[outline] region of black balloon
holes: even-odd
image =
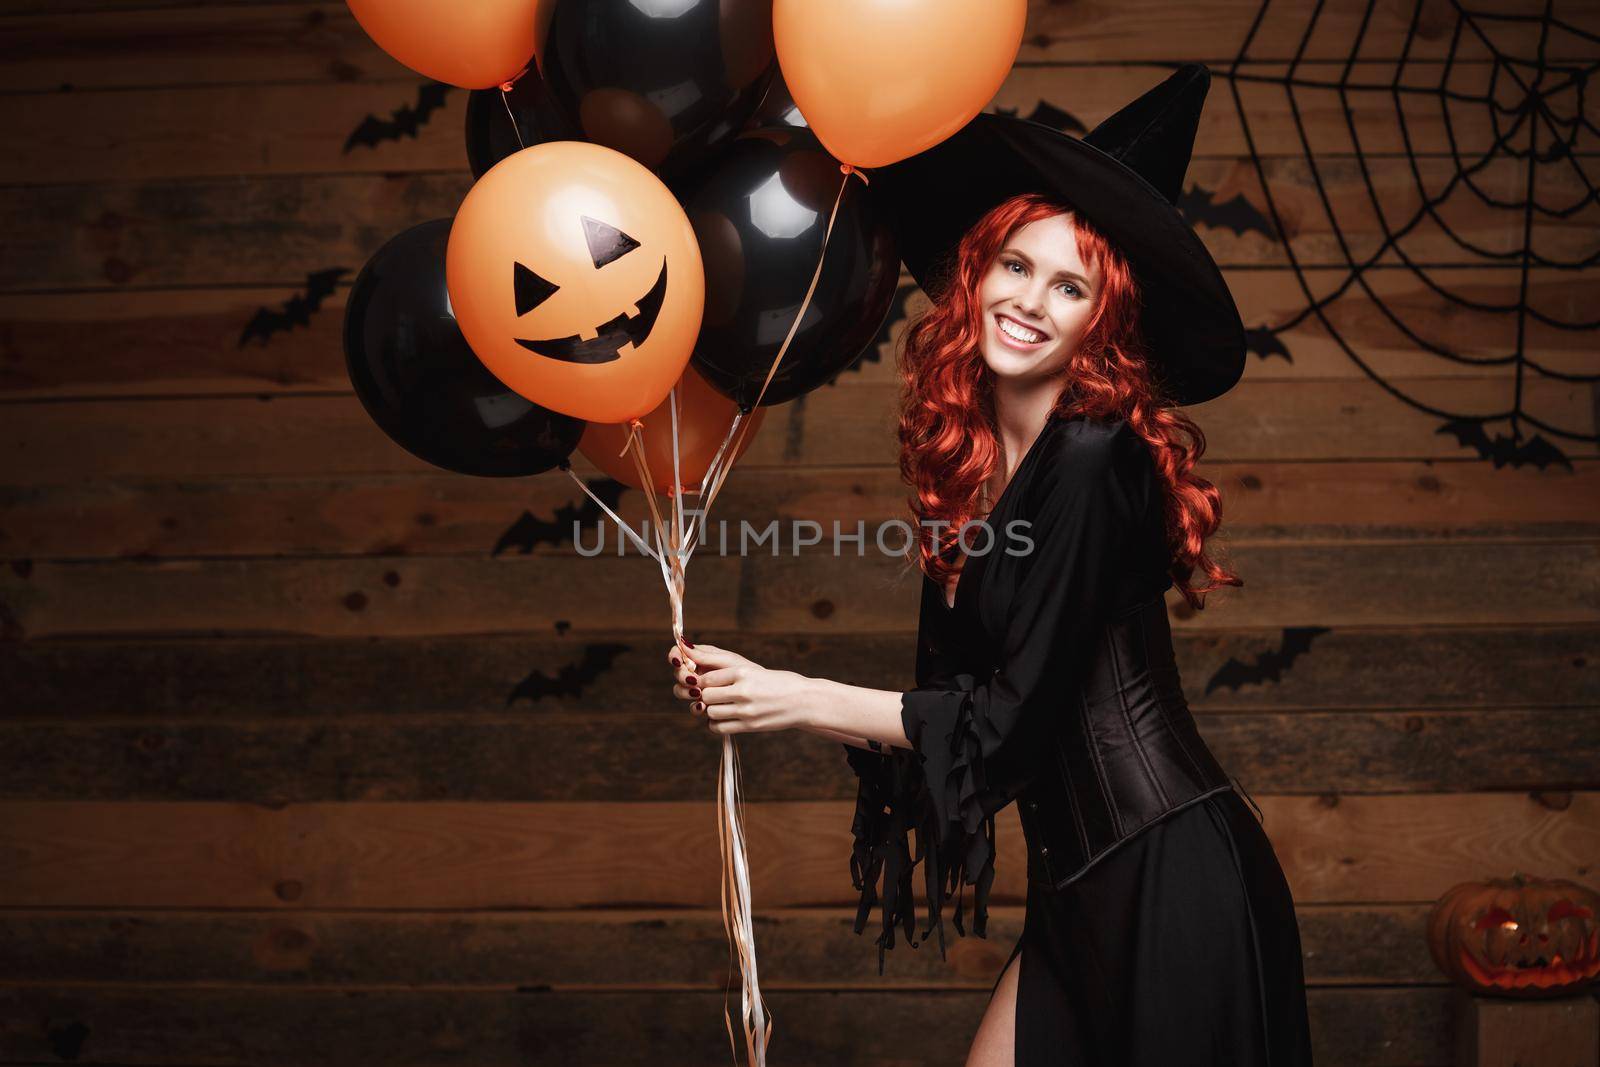
[[[747,128],[766,126],[788,126],[807,127],[808,125],[788,89],[780,68],[774,74],[765,95],[747,124]]]
[[[465,122],[467,156],[474,178],[480,177],[497,162],[523,148],[550,141],[581,139],[580,131],[555,102],[538,71],[531,68],[505,91],[495,88],[472,91],[469,97]]]
[[[777,68],[769,0],[560,0],[553,12],[541,66],[545,82],[562,111],[573,119],[582,139],[619,150],[656,171],[665,181],[686,176],[707,163],[714,149],[734,137],[755,110]]]
[[[770,127],[745,131],[718,154],[715,165],[674,190],[696,230],[704,264],[706,303],[692,363],[713,387],[747,409],[753,405],[815,272],[830,211],[846,176],[808,128]],[[820,278],[806,313],[761,400],[763,406],[786,402],[831,380],[872,344],[888,314],[897,288],[900,261],[892,234],[858,180],[850,177],[828,244]]]
[[[550,411],[513,392],[490,373],[467,345],[451,310],[446,288],[445,251],[452,220],[440,219],[419,224],[390,239],[367,263],[354,284],[346,310],[344,340],[347,369],[356,393],[371,417],[394,441],[423,460],[451,471],[478,476],[525,476],[549,470],[572,454],[587,424],[583,420]]]

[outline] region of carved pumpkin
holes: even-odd
[[[1600,975],[1600,894],[1573,881],[1530,878],[1514,872],[1512,878],[1460,883],[1448,891],[1436,903],[1429,919],[1428,944],[1438,967],[1457,984],[1478,993],[1525,998],[1555,997],[1573,993]]]

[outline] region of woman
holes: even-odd
[[[1173,587],[1197,610],[1208,590],[1242,581],[1208,557],[1202,544],[1221,522],[1218,490],[1191,472],[1205,437],[1172,406],[1209,400],[1231,388],[1243,372],[1243,325],[1216,265],[1175,208],[1208,82],[1204,68],[1187,66],[1079,141],[1029,121],[984,114],[942,145],[872,175],[872,191],[893,218],[906,263],[934,304],[908,332],[901,370],[907,386],[900,420],[901,472],[916,491],[922,595],[914,690],[881,691],[765,668],[727,649],[691,645],[689,662],[670,650],[678,695],[718,733],[800,728],[842,741],[859,782],[852,875],[862,897],[855,928],[860,933],[883,884],[880,964],[899,924],[913,940],[912,867],[923,862],[931,936],[950,894],[957,897],[954,925],[963,936],[964,888],[974,885],[973,932],[982,937],[994,867],[994,813],[1016,799],[1029,857],[1024,930],[995,984],[967,1064],[1287,1067],[1311,1062],[1301,950],[1291,895],[1269,840],[1196,730],[1178,678],[1163,594]]]

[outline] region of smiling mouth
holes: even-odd
[[[1050,338],[1041,331],[1023,325],[1016,320],[1002,313],[995,313],[994,318],[996,328],[1006,339],[1019,345],[1036,346],[1044,343]],[[1015,333],[1006,332],[1008,325]]]
[[[667,265],[664,257],[658,278],[647,293],[637,301],[638,314],[630,315],[624,312],[598,327],[597,337],[586,339],[573,335],[554,339],[534,340],[514,338],[517,344],[539,355],[564,362],[584,364],[601,364],[619,359],[622,345],[630,343],[637,349],[647,341],[663,304],[667,281]]]

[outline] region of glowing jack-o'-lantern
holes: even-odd
[[[514,391],[551,410],[595,422],[616,423],[644,415],[659,404],[684,371],[699,333],[704,302],[704,273],[695,233],[675,197],[650,170],[618,151],[585,142],[556,141],[521,150],[490,168],[469,191],[453,222],[447,253],[447,284],[454,313],[470,347],[492,373]]]
[[[1528,878],[1514,872],[1512,878],[1460,883],[1445,893],[1435,905],[1429,919],[1428,942],[1436,964],[1457,984],[1478,993],[1529,998],[1569,995],[1600,975],[1600,894],[1573,881]]]

